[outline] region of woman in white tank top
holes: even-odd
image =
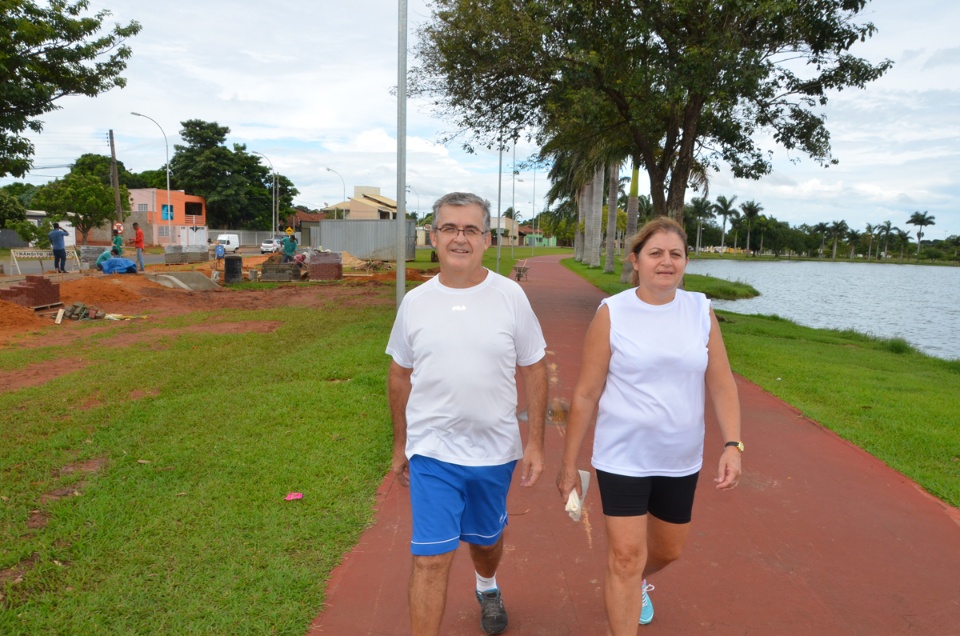
[[[680,225],[665,216],[649,222],[631,241],[632,282],[636,287],[604,300],[590,326],[585,339],[583,361],[568,420],[564,455],[556,483],[564,502],[579,483],[576,460],[592,419],[597,414],[592,465],[609,480],[654,489],[674,478],[695,484],[703,455],[705,396],[710,396],[725,443],[714,481],[718,490],[734,489],[741,476],[740,409],[738,395],[717,320],[705,296],[679,289],[687,261],[686,235]],[[605,602],[613,635],[636,634],[637,616],[644,625],[654,617],[645,578],[679,558],[689,531],[689,516],[694,490],[684,485],[686,522],[672,522],[659,518],[653,504],[639,512],[610,515],[604,502],[609,559],[605,583]]]

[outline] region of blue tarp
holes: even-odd
[[[102,270],[105,274],[124,273],[129,273],[136,274],[137,270],[136,263],[128,259],[117,257],[108,259],[101,264]]]

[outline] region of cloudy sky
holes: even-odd
[[[35,170],[25,180],[38,184],[67,173],[67,165],[84,152],[109,153],[107,131],[114,130],[118,157],[132,172],[159,168],[165,161],[163,138],[156,124],[129,114],[134,110],[155,119],[166,134],[172,155],[182,120],[199,119],[230,127],[228,143],[240,143],[267,156],[277,171],[289,177],[301,192],[295,201],[315,208],[338,201],[356,185],[378,186],[385,195],[396,198],[397,99],[390,92],[397,82],[397,0],[318,1],[180,0],[152,3],[133,0],[90,0],[93,10],[109,9],[117,22],[139,21],[144,30],[130,42],[134,52],[126,73],[128,87],[94,98],[61,99],[63,109],[43,116],[44,132],[36,138]],[[758,201],[766,212],[793,225],[844,220],[855,229],[887,221],[913,232],[905,222],[913,211],[928,211],[936,220],[924,236],[937,239],[960,233],[960,45],[955,28],[960,22],[960,4],[952,0],[872,0],[862,15],[880,29],[875,37],[852,51],[872,61],[893,60],[894,68],[866,89],[833,94],[827,114],[837,166],[824,169],[805,157],[776,148],[774,173],[760,181],[736,180],[726,173],[712,175],[710,194]],[[438,196],[452,190],[474,190],[497,204],[498,158],[496,153],[465,154],[457,144],[439,145],[438,138],[450,128],[423,104],[411,101],[408,107],[408,209],[425,212]],[[502,209],[515,202],[522,216],[543,203],[544,175],[524,171],[516,182],[510,181],[511,154],[505,156]],[[409,0],[410,46],[416,26],[429,17],[425,0]],[[518,162],[536,149],[522,144],[517,149]],[[648,187],[642,172],[641,193]]]

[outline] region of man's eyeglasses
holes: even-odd
[[[446,237],[451,238],[455,238],[461,231],[466,239],[471,239],[477,238],[487,233],[476,226],[468,226],[464,228],[459,228],[453,225],[445,225],[437,228],[437,232]]]

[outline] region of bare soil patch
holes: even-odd
[[[121,346],[154,340],[149,324],[156,319],[203,311],[209,312],[221,309],[242,309],[253,310],[292,306],[321,308],[332,302],[340,306],[392,305],[393,297],[383,292],[382,281],[396,280],[394,272],[383,272],[374,276],[348,280],[341,283],[322,285],[291,283],[272,289],[219,289],[201,292],[167,288],[138,275],[127,274],[86,276],[61,283],[61,298],[65,305],[80,302],[96,306],[108,313],[129,317],[130,321],[64,321],[57,326],[51,318],[39,318],[31,309],[0,301],[0,344],[20,348],[47,346],[66,346],[87,335],[108,331],[112,334],[108,345]],[[12,372],[0,370],[0,391],[36,385],[82,366],[80,358],[55,365],[39,364]],[[209,321],[180,331],[231,334],[246,332],[266,333],[278,329],[279,323],[268,321],[219,322]],[[426,278],[417,270],[407,270],[408,280],[422,280]],[[255,265],[268,257],[244,257],[245,264]],[[216,266],[214,261],[200,268],[206,271]]]

